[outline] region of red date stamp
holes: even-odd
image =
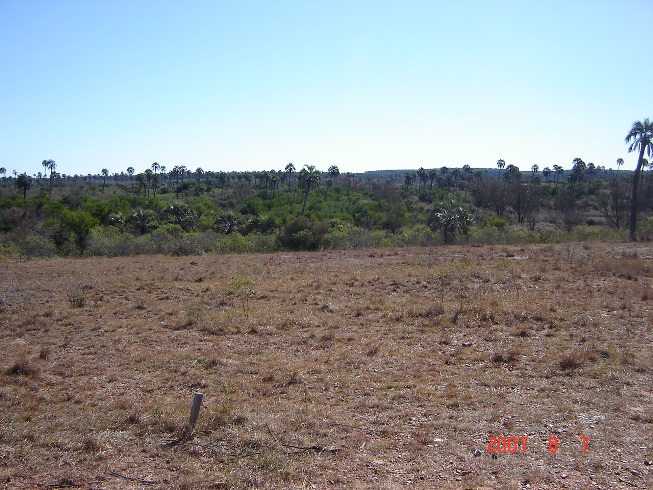
[[[489,436],[487,439],[488,443],[487,450],[489,454],[506,453],[515,453],[520,452],[525,453],[528,445],[528,436],[520,436],[516,437],[512,436],[508,437],[497,437]],[[553,436],[548,438],[548,451],[553,454],[558,452],[560,443],[559,438]],[[579,437],[582,443],[583,452],[586,452],[589,444],[589,437],[581,435]]]

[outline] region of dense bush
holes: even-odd
[[[291,250],[315,250],[326,247],[327,243],[326,237],[329,230],[329,223],[319,222],[307,216],[298,216],[290,220],[283,228],[279,238],[280,244],[285,248]]]

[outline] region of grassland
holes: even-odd
[[[651,244],[593,243],[556,245],[417,248],[230,256],[105,258],[2,261],[0,269],[0,481],[8,488],[348,488],[450,488],[454,489],[653,488],[653,248]],[[488,454],[487,436],[528,436],[526,452]],[[204,402],[194,432],[187,425],[193,393],[204,392]],[[557,453],[548,451],[551,436],[560,440]],[[585,453],[580,435],[590,439]]]

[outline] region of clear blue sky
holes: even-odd
[[[58,171],[69,175],[121,171],[132,165],[139,173],[156,161],[170,169],[177,164],[207,170],[267,170],[311,164],[322,170],[335,163],[342,172],[381,169],[460,167],[494,167],[499,157],[526,170],[558,164],[569,170],[574,157],[615,169],[617,157],[625,158],[624,168],[635,168],[636,154],[628,154],[624,138],[634,121],[653,117],[653,65],[650,56],[653,33],[653,0],[384,1],[332,0],[205,1],[91,0],[0,0],[0,165],[11,171],[37,173],[43,159],[55,159]]]

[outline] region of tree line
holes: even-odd
[[[138,174],[132,166],[116,174],[102,168],[99,174],[82,176],[61,174],[54,159],[43,160],[44,172],[31,176],[24,173],[7,176],[5,168],[0,168],[0,245],[6,253],[26,255],[173,253],[196,253],[222,251],[261,251],[403,245],[428,245],[461,242],[550,241],[588,237],[649,239],[653,233],[653,179],[647,159],[653,151],[653,125],[647,120],[635,122],[625,138],[629,151],[638,152],[638,161],[634,172],[620,170],[623,160],[617,160],[617,171],[573,158],[568,170],[557,164],[540,170],[536,164],[525,172],[499,158],[495,169],[449,168],[369,172],[361,174],[342,173],[336,164],[321,172],[315,166],[287,164],[282,169],[257,172],[220,172],[191,170],[180,164],[169,169],[156,162]]]

